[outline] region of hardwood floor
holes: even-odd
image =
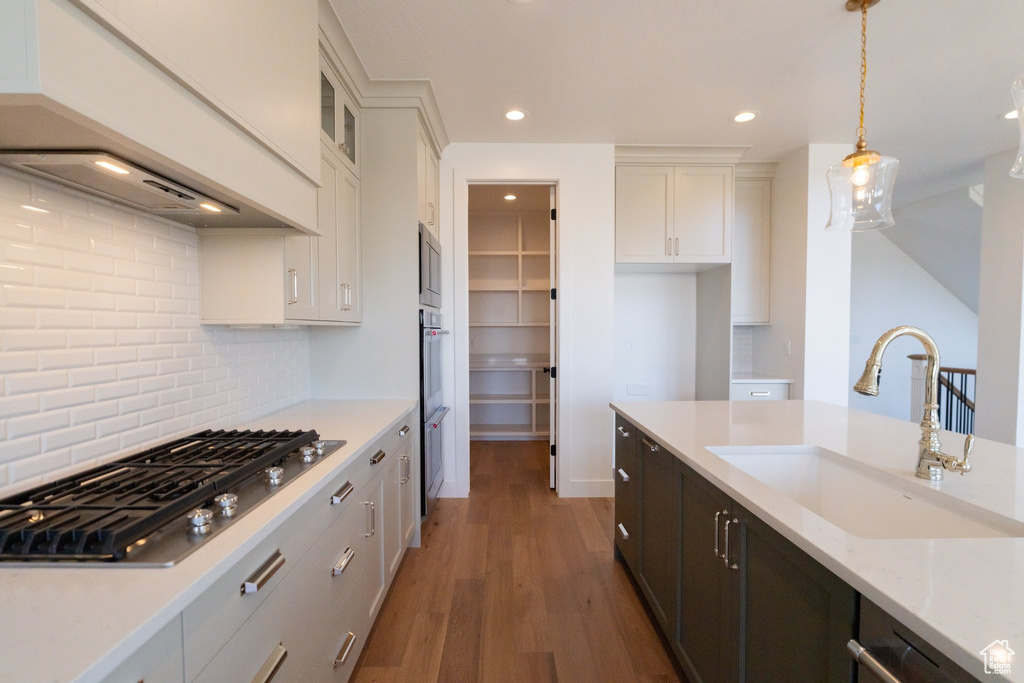
[[[471,496],[467,499],[441,499],[422,528],[422,548],[409,548],[351,680],[361,683],[403,681],[439,681],[457,683],[476,681],[617,681],[680,681],[679,677],[620,563],[613,558],[613,498],[559,499],[548,487],[547,443],[540,442],[473,442],[471,452]]]

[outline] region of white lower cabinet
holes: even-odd
[[[788,400],[790,383],[780,382],[767,382],[757,383],[735,382],[730,385],[730,400],[736,401],[745,400]]]
[[[136,683],[143,680],[149,683],[179,683],[184,679],[182,641],[182,617],[178,615],[129,658],[114,670],[105,680],[109,683]]]
[[[408,412],[397,425],[336,477],[187,607],[181,616],[145,646],[147,661],[140,660],[138,653],[123,664],[124,675],[109,680],[203,681],[346,681],[352,672],[418,520],[414,507],[415,477],[411,462],[413,412]],[[177,671],[164,666],[175,645],[177,649]],[[255,592],[243,593],[243,581],[260,586]],[[152,664],[147,669],[138,668],[137,663]],[[150,672],[136,677],[134,671]]]

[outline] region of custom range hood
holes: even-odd
[[[211,214],[240,214],[240,209],[149,171],[116,156],[102,152],[32,151],[0,151],[0,163],[8,165],[127,205],[133,208],[189,223],[189,215],[196,217]]]

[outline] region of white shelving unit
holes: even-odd
[[[549,389],[548,362],[550,294],[550,221],[547,210],[471,212],[469,236],[469,314],[472,351],[470,357],[470,434],[472,439],[547,439],[549,435]]]

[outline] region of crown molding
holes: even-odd
[[[769,179],[774,178],[777,166],[777,162],[759,162],[751,161],[749,162],[740,162],[736,164],[734,171],[735,178],[756,179]]]
[[[321,47],[332,67],[336,70],[358,106],[362,108],[413,108],[417,110],[435,152],[439,157],[450,142],[431,83],[428,79],[392,80],[374,80],[370,78],[364,66],[329,0],[319,0],[319,38]]]
[[[692,145],[615,145],[615,160],[617,165],[640,164],[675,164],[708,165],[737,164],[741,156],[752,147],[747,145],[696,146]]]

